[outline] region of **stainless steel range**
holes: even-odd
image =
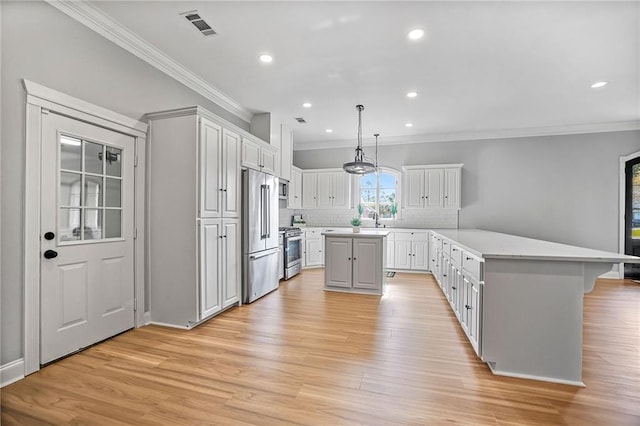
[[[280,227],[279,230],[284,232],[284,278],[287,280],[298,274],[301,270],[302,266],[302,229],[295,227]]]

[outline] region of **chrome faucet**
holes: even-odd
[[[378,212],[373,212],[373,214],[375,222],[375,228],[378,228],[380,225],[379,219],[379,215]]]

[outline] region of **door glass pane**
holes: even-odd
[[[106,182],[105,205],[108,207],[121,207],[121,180],[118,179],[106,178]]]
[[[81,181],[82,175],[78,173],[61,172],[60,177],[59,202],[60,206],[81,206]]]
[[[81,171],[81,140],[61,135],[60,138],[60,168],[68,170]]]
[[[122,150],[116,148],[110,147],[106,147],[106,175],[121,177]]]
[[[80,229],[81,210],[76,208],[72,209],[68,208],[59,208],[59,227],[58,232],[60,241],[67,241],[78,240],[81,238]]]
[[[121,237],[121,209],[107,209],[105,212],[105,238],[116,238]]]
[[[84,171],[88,173],[103,174],[103,145],[98,144],[85,141],[85,167]]]
[[[102,207],[102,192],[103,178],[94,176],[85,175],[85,201],[84,206],[89,207]]]
[[[84,240],[101,239],[102,237],[102,209],[85,209],[84,236]]]

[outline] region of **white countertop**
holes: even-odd
[[[640,263],[640,257],[631,256],[545,241],[476,229],[452,229],[448,230],[438,230],[433,232],[453,241],[475,255],[489,259],[521,259],[582,261],[589,262]]]
[[[355,232],[350,228],[332,228],[332,229],[321,233],[325,236],[340,237],[353,237],[376,238],[381,238],[387,236],[391,231],[377,229],[373,228],[361,228],[359,232]]]

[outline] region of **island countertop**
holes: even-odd
[[[542,260],[562,260],[592,262],[640,263],[640,258],[621,254],[557,243],[529,238],[477,229],[453,229],[449,230],[438,230],[433,232],[453,241],[475,255],[488,259],[519,259]]]
[[[338,229],[322,232],[322,235],[332,237],[347,237],[376,238],[380,238],[385,237],[389,235],[390,231],[375,229],[361,228],[360,232],[355,232],[351,229],[346,228],[344,229]]]

